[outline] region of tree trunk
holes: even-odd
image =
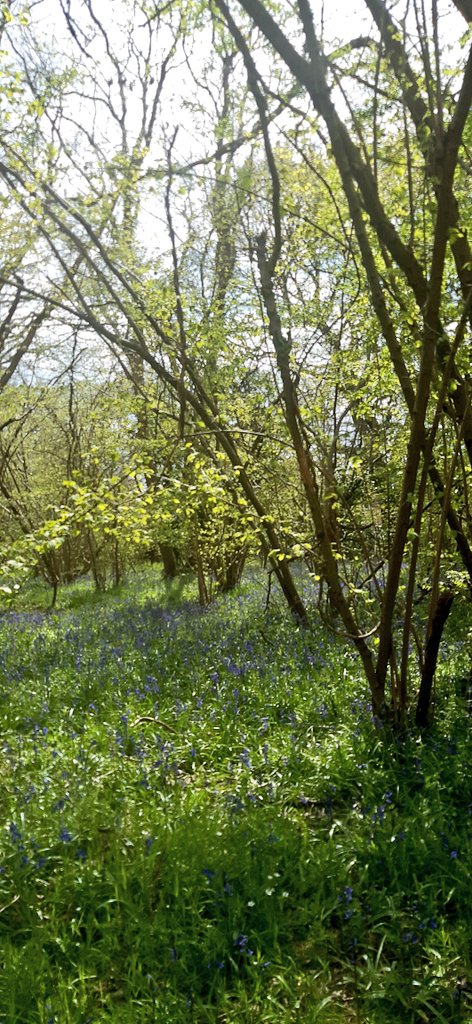
[[[217,576],[219,589],[221,593],[229,593],[240,582],[244,568],[247,555],[247,551],[242,551],[232,556],[219,572]]]
[[[195,559],[197,571],[199,602],[202,607],[206,607],[210,602],[208,591],[206,584],[203,565],[199,546],[196,543],[195,548]]]
[[[448,589],[439,594],[426,646],[424,662],[416,711],[416,724],[420,727],[426,727],[428,722],[434,676],[436,668],[440,642],[444,628],[452,606],[454,595],[452,591]]]
[[[174,579],[178,573],[178,565],[176,549],[172,545],[162,542],[159,545],[160,554],[163,565],[163,579]]]

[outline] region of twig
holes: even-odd
[[[267,613],[269,609],[270,599],[271,594],[272,576],[274,570],[271,569],[268,574],[268,583],[266,599],[264,612]]]
[[[150,722],[155,724],[172,734],[177,735],[177,730],[161,720],[152,716],[141,716],[131,723],[131,727],[133,728],[142,723],[146,722]]]
[[[0,908],[0,913],[2,913],[8,909],[12,906],[20,899],[20,895],[18,894],[8,903],[4,906]]]

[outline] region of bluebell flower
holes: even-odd
[[[66,828],[68,827],[63,826],[60,831],[59,836],[60,841],[64,843],[68,843],[72,841],[72,836],[71,832]]]
[[[17,823],[11,822],[9,828],[10,834],[14,843],[21,841],[21,833],[16,824]]]

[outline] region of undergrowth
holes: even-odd
[[[427,734],[390,735],[374,718],[353,653],[316,623],[310,631],[298,629],[277,604],[266,614],[257,578],[204,612],[195,603],[192,583],[163,586],[151,570],[100,602],[72,589],[55,614],[29,611],[5,615],[0,626],[1,813],[0,894],[0,1018],[9,1024],[150,1024],[154,1022],[375,1024],[472,1021],[471,978],[472,903],[470,899],[472,807],[471,734],[460,679],[468,669],[464,630],[454,623],[439,673],[435,722]]]

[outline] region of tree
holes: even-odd
[[[262,291],[284,390],[285,411],[321,550],[322,561],[333,602],[361,655],[377,712],[382,709],[389,665],[395,679],[394,617],[410,530],[420,531],[426,475],[429,471],[470,576],[470,549],[450,500],[451,494],[440,481],[434,459],[434,439],[445,405],[471,458],[472,425],[468,385],[456,361],[471,311],[470,252],[454,188],[462,138],[470,108],[472,88],[472,56],[465,57],[458,94],[446,104],[443,89],[440,46],[434,32],[435,83],[422,92],[420,75],[408,50],[405,19],[402,30],[381,0],[365,0],[378,32],[377,84],[383,73],[389,90],[395,82],[396,102],[403,112],[407,132],[415,130],[414,145],[408,133],[407,174],[413,188],[412,146],[421,165],[424,193],[430,208],[428,245],[415,243],[413,200],[402,217],[388,208],[379,173],[378,103],[373,104],[368,133],[353,111],[350,125],[343,121],[333,99],[333,65],[321,44],[308,0],[299,0],[285,31],[261,0],[242,0],[236,5],[258,29],[298,84],[306,90],[315,110],[326,126],[332,154],[349,211],[370,299],[407,405],[410,421],[405,467],[399,495],[394,534],[388,557],[388,572],[381,610],[378,650],[375,662],[364,637],[358,632],[340,581],[335,554],[319,495],[317,476],[306,437],[275,294],[274,277],[282,247],[279,174],[267,130],[264,139],[272,180],[273,202],[273,244],[269,253],[265,234],[260,236],[258,258]],[[244,36],[224,0],[215,1],[245,60],[248,77],[262,119],[267,105],[258,73]],[[417,350],[415,365],[408,367],[398,329],[398,306],[406,301],[413,309],[410,340]],[[438,582],[434,579],[427,640],[434,634],[434,648],[446,617],[435,614],[439,603]],[[413,5],[422,33],[423,80],[431,81],[430,53],[419,6]],[[398,679],[400,711],[406,703],[406,660]],[[452,289],[463,298],[462,311],[451,318],[449,297]],[[416,546],[413,542],[408,589],[413,590],[416,571]],[[430,687],[433,660],[426,658],[422,689]],[[304,53],[300,53],[290,40],[291,30],[304,38]],[[386,279],[397,305],[396,313],[384,295]],[[405,651],[410,623],[405,617],[403,645]],[[438,377],[439,399],[434,397],[435,373]],[[455,263],[455,284],[448,252]],[[424,704],[417,717],[424,723]],[[444,325],[449,314],[450,330]]]

